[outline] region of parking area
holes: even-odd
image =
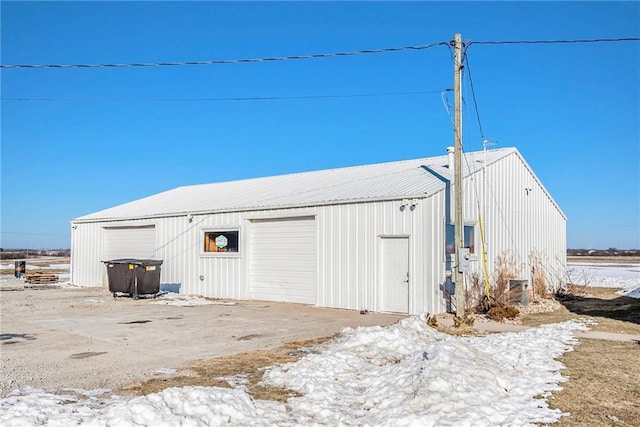
[[[44,286],[38,289],[6,290],[0,292],[1,313],[0,334],[2,376],[0,380],[0,395],[4,396],[12,390],[29,386],[54,390],[66,388],[90,390],[98,388],[116,389],[164,373],[185,368],[193,361],[258,349],[274,348],[288,341],[332,335],[347,327],[395,324],[402,316],[371,313],[363,315],[356,311],[318,308],[304,305],[253,301],[212,301],[206,305],[184,306],[158,304],[159,300],[147,299],[113,298],[107,290],[100,288],[57,288]]]

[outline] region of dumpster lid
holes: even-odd
[[[158,266],[163,264],[163,260],[142,259],[128,258],[123,258],[121,259],[115,259],[106,261],[102,261],[103,263],[108,264],[132,264],[144,266],[154,266],[152,265]]]

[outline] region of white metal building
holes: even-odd
[[[453,155],[219,183],[181,187],[72,220],[71,282],[80,286],[106,286],[106,268],[101,261],[119,258],[163,259],[161,283],[180,287],[180,293],[225,298],[281,301],[347,309],[405,313],[439,313],[448,310],[445,292],[451,261],[447,248],[452,246],[453,199]],[[480,260],[479,210],[483,213],[490,271],[496,255],[509,252],[519,260],[519,276],[529,279],[531,253],[544,258],[551,280],[562,280],[566,257],[566,218],[515,147],[463,155],[465,242]],[[472,261],[472,267],[482,272],[480,261]]]

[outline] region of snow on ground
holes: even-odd
[[[31,263],[27,263],[27,270],[38,269],[70,269],[70,263],[65,263],[45,265],[38,265]],[[10,264],[0,265],[0,269],[8,269],[15,270],[15,262]]]
[[[621,289],[620,294],[636,298],[640,298],[640,263],[623,264],[609,263],[568,263],[567,270],[570,281],[575,284],[590,287],[602,287],[617,288]]]
[[[340,337],[317,348],[297,362],[271,368],[265,375],[265,383],[300,391],[304,396],[289,399],[287,403],[254,400],[244,391],[240,380],[235,389],[194,387],[172,388],[157,393],[135,398],[113,396],[101,399],[89,392],[61,395],[31,388],[15,391],[0,401],[0,424],[4,426],[41,425],[133,426],[300,425],[407,425],[423,426],[446,425],[466,426],[529,425],[554,422],[562,416],[559,410],[550,409],[545,401],[537,396],[546,396],[565,380],[560,373],[563,364],[554,360],[577,344],[573,331],[587,329],[581,322],[570,322],[548,325],[515,333],[496,334],[483,337],[456,337],[440,333],[427,326],[424,316],[411,316],[390,327],[346,328]]]
[[[151,304],[157,304],[177,306],[188,306],[211,305],[237,305],[234,302],[218,301],[206,298],[196,296],[184,295],[168,292],[161,292],[155,301],[151,302]]]

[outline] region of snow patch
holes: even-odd
[[[567,270],[570,281],[576,284],[591,287],[599,287],[618,288],[624,291],[631,291],[640,288],[640,264],[627,264],[623,265],[617,264],[593,263],[571,263],[567,265]]]
[[[151,304],[158,304],[176,306],[189,306],[212,305],[237,305],[233,302],[229,302],[217,301],[201,297],[184,295],[173,293],[160,293],[155,301],[151,302]]]
[[[56,394],[36,389],[19,389],[0,401],[0,424],[9,426],[42,424],[52,426],[80,425],[96,426],[119,425],[131,426],[302,425],[471,425],[475,426],[516,425],[528,426],[534,423],[553,423],[563,415],[560,411],[551,409],[540,396],[546,396],[566,380],[560,373],[564,365],[554,360],[577,344],[573,331],[587,329],[584,324],[574,321],[543,326],[516,333],[495,334],[483,337],[458,337],[442,334],[427,326],[425,316],[411,316],[390,327],[344,328],[341,337],[320,346],[297,362],[269,368],[264,377],[265,384],[297,390],[304,395],[283,403],[254,400],[244,391],[244,378],[228,378],[235,389],[194,387],[172,388],[142,397],[80,398],[75,395]]]

